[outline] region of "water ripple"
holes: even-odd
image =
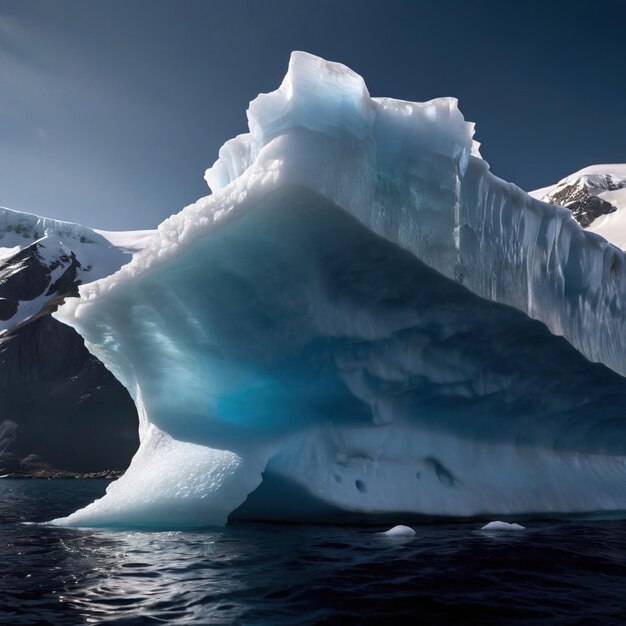
[[[497,535],[481,532],[479,524],[456,524],[418,527],[416,537],[396,542],[375,534],[378,529],[301,526],[243,525],[197,532],[116,532],[77,530],[19,523],[25,518],[37,521],[64,514],[98,496],[107,484],[94,481],[5,481],[0,482],[0,621],[3,625],[52,624],[59,626],[79,624],[315,624],[414,623],[503,624],[622,624],[626,618],[626,522],[569,523],[551,522],[529,524],[527,532]]]

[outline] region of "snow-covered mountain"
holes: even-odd
[[[138,251],[153,232],[148,230],[126,233],[98,231],[76,224],[41,217],[0,207],[0,336],[26,322],[54,310],[64,297],[77,294],[77,287],[109,275],[131,260],[134,252]]]
[[[626,249],[626,164],[607,164],[590,166],[568,176],[554,185],[530,192],[530,195],[545,202],[562,206],[572,211],[572,215],[585,229],[598,234],[621,249]]]
[[[347,67],[303,53],[294,53],[281,87],[252,101],[247,112],[250,132],[227,141],[205,177],[213,192],[163,222],[144,250],[112,276],[80,287],[80,298],[69,298],[54,316],[78,330],[90,348],[128,389],[138,408],[141,444],[127,472],[97,502],[56,523],[83,526],[183,527],[225,523],[230,518],[321,520],[397,514],[444,516],[555,514],[626,510],[626,260],[622,251],[579,225],[568,210],[536,199],[492,174],[473,141],[474,125],[465,120],[453,97],[418,103],[371,97],[362,78]]]
[[[85,347],[82,339],[71,329],[49,316],[66,297],[77,295],[78,286],[109,275],[131,260],[134,253],[141,249],[153,231],[122,233],[99,232],[79,225],[0,208],[0,471],[31,472],[45,468],[72,471],[90,471],[125,468],[136,447],[136,412],[127,392]]]

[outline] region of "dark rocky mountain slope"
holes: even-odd
[[[117,234],[100,233],[84,227],[0,208],[0,473],[41,474],[43,470],[81,473],[125,469],[138,445],[136,408],[127,391],[84,346],[82,338],[71,328],[55,320],[50,315],[65,298],[77,294],[78,286],[111,273],[130,260],[149,233],[125,233]]]
[[[626,199],[626,165],[601,165],[591,166],[568,176],[552,186],[530,193],[535,197],[551,204],[560,205],[572,211],[572,215],[580,224],[584,228],[591,226],[593,222],[602,216],[617,212]]]

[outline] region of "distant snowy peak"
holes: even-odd
[[[0,316],[5,330],[37,314],[46,312],[46,304],[52,304],[57,295],[68,295],[75,292],[78,282],[78,275],[82,267],[75,254],[55,236],[47,236],[24,247],[1,262],[0,269]]]
[[[94,237],[93,230],[78,224],[61,221],[11,209],[4,207],[0,207],[0,237],[11,236],[26,239],[40,239],[47,230],[55,231],[60,237],[67,238],[88,240]]]
[[[133,254],[144,246],[152,231],[116,233],[99,232],[78,224],[64,222],[0,207],[0,335],[50,312],[68,295],[77,295],[78,285],[88,283],[113,273],[132,259]]]
[[[618,210],[616,206],[602,199],[599,194],[605,191],[614,191],[623,187],[624,182],[616,182],[614,178],[608,175],[586,175],[559,183],[551,192],[546,195],[546,201],[563,206],[572,210],[573,216],[583,227],[587,227],[599,216],[612,213]]]
[[[530,193],[535,197],[548,203],[562,206],[571,210],[573,216],[582,226],[600,234],[609,241],[622,248],[626,242],[626,175],[626,164],[597,165],[586,168],[563,179],[554,185]],[[597,228],[602,226],[601,233]]]

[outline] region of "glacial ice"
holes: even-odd
[[[388,537],[401,538],[414,537],[416,533],[414,529],[405,525],[397,525],[380,534]]]
[[[433,517],[583,512],[626,509],[626,433],[625,266],[623,253],[597,235],[583,231],[565,209],[542,203],[491,174],[473,139],[474,125],[465,121],[452,97],[419,103],[370,97],[362,78],[344,66],[296,51],[280,89],[257,97],[248,108],[249,133],[228,141],[205,177],[213,193],[164,221],[141,253],[112,276],[80,287],[80,298],[68,299],[55,316],[78,330],[88,347],[128,389],[139,409],[141,446],[125,476],[110,486],[105,497],[55,524],[82,526],[188,527],[224,523],[227,519],[302,520],[378,519],[397,514]]]
[[[486,531],[498,532],[503,531],[519,531],[526,530],[524,526],[517,523],[512,523],[501,521],[492,521],[483,526],[481,530]]]

